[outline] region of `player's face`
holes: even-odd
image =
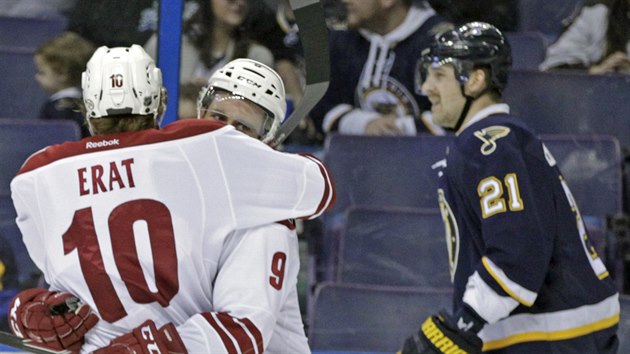
[[[56,72],[40,55],[36,55],[34,59],[36,67],[36,71],[35,78],[38,83],[43,90],[49,94],[55,93],[69,86],[67,83],[67,75]]]
[[[380,0],[342,0],[347,10],[347,24],[349,28],[366,28],[371,29],[370,25],[379,14],[381,11]]]
[[[224,25],[233,28],[240,26],[244,21],[248,11],[247,0],[207,0],[211,1],[211,5],[215,20],[215,23]]]
[[[217,120],[233,126],[238,130],[254,138],[260,139],[259,131],[260,133],[267,116],[266,112],[260,107],[254,103],[240,96],[225,92],[217,92],[206,109],[202,109],[200,118]]]
[[[447,64],[436,68],[428,67],[426,78],[422,85],[422,90],[428,97],[431,103],[432,118],[435,123],[446,128],[454,128],[465,104],[465,99],[461,92],[460,83],[455,77],[455,71],[452,65]]]

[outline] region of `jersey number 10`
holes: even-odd
[[[167,207],[159,201],[146,199],[127,201],[113,209],[108,218],[108,225],[114,260],[119,273],[127,288],[131,297],[135,302],[144,304],[155,302],[166,307],[179,290],[177,256],[171,215]],[[106,272],[95,228],[92,208],[88,207],[75,212],[71,225],[63,235],[64,255],[77,250],[81,269],[91,294],[102,318],[111,323],[125,317],[127,314],[114,288],[112,281]],[[136,221],[145,221],[150,236],[151,252],[154,262],[154,273],[157,292],[150,291],[139,260],[135,242],[133,226]]]

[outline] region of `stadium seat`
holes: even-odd
[[[313,309],[309,314],[309,345],[313,351],[364,351],[393,353],[400,349],[406,337],[418,331],[421,322],[428,316],[442,309],[450,312],[452,307],[452,291],[445,289],[433,289],[390,287],[382,287],[362,285],[334,284],[327,283],[320,285],[316,291]]]
[[[34,119],[38,117],[42,104],[46,101],[47,97],[46,93],[41,89],[35,79],[36,70],[33,57],[34,55],[34,49],[24,48],[6,48],[2,47],[0,50],[0,76],[2,79],[3,88],[0,92],[0,119],[8,118],[25,119]]]
[[[381,208],[351,207],[348,212],[345,227],[340,239],[340,251],[337,270],[337,281],[343,283],[358,283],[378,285],[436,287],[451,287],[448,257],[444,234],[444,228],[439,209]]]
[[[618,331],[618,335],[620,342],[620,347],[617,353],[630,353],[630,295],[623,294],[620,295],[621,313],[621,317]]]
[[[528,31],[524,32],[506,32],[505,34],[512,50],[512,67],[515,69],[519,69],[538,70],[538,66],[544,61],[546,55],[547,41],[543,34],[537,31]]]
[[[22,241],[22,237],[18,227],[15,221],[16,215],[10,195],[0,194],[0,241],[2,244],[1,248],[4,248],[3,252],[12,252],[16,273],[8,275],[16,281],[19,287],[31,287],[36,284],[40,274],[40,272],[30,258],[25,246]],[[12,290],[8,288],[5,290]]]
[[[578,5],[585,0],[556,0],[552,1],[544,0],[518,0],[519,14],[518,25],[519,31],[538,31],[543,33],[550,39],[555,39],[562,31],[567,24],[566,22],[576,10]]]
[[[67,28],[67,19],[61,16],[55,17],[38,18],[24,17],[18,17],[0,16],[0,47],[18,47],[35,49],[48,40],[49,40],[61,33]]]
[[[349,205],[382,206],[390,206],[432,208],[437,207],[436,191],[437,181],[437,174],[430,166],[445,157],[446,147],[452,138],[447,137],[423,135],[412,137],[395,137],[340,135],[336,134],[329,137],[325,147],[325,161],[335,179],[337,191],[337,199],[333,212],[343,212]]]
[[[623,214],[623,160],[619,141],[611,135],[588,135],[584,134],[562,135],[548,135],[542,134],[541,138],[556,160],[575,198],[583,220],[589,232],[589,237],[593,242],[600,256],[615,279],[619,281],[623,272],[622,262],[619,258],[617,236],[608,229],[608,218]]]
[[[630,101],[627,96],[630,91],[630,75],[591,75],[573,72],[540,72],[528,70],[511,70],[504,96],[511,109],[511,113],[521,118],[539,134],[612,134],[627,146],[630,133]]]
[[[554,157],[567,181],[583,215],[604,217],[622,212],[622,167],[623,159],[618,139],[610,135],[564,134],[558,135],[542,134],[541,138]]]
[[[316,279],[332,280],[334,276],[332,272],[333,268],[329,266],[333,259],[339,235],[344,223],[346,209],[354,205],[383,207],[384,206],[422,208],[437,208],[437,173],[430,167],[436,162],[444,158],[446,147],[452,138],[426,135],[410,137],[357,136],[332,134],[326,141],[324,152],[324,159],[335,181],[337,196],[336,202],[332,209],[324,214],[321,219],[323,223],[323,235],[315,251],[318,258],[316,273]]]
[[[32,120],[10,119],[0,119],[0,161],[2,161],[2,167],[0,170],[0,196],[4,196],[10,193],[9,186],[10,182],[16,174],[23,163],[31,154],[47,146],[62,143],[66,141],[75,141],[80,139],[80,129],[77,123],[73,121],[63,120]]]
[[[2,168],[0,168],[0,232],[11,245],[16,255],[15,259],[20,273],[18,277],[21,284],[30,281],[35,268],[31,261],[21,240],[21,236],[15,222],[15,213],[10,194],[10,182],[16,174],[23,163],[31,154],[49,145],[80,139],[80,129],[74,121],[53,121],[10,119],[0,119],[0,161],[2,161]]]

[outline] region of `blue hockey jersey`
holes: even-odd
[[[365,30],[339,30],[330,32],[330,83],[326,94],[310,114],[317,127],[326,133],[337,131],[344,132],[342,121],[358,130],[366,124],[370,118],[382,114],[394,114],[400,118],[407,117],[417,132],[429,132],[436,133],[442,130],[428,120],[422,120],[421,113],[430,109],[429,101],[420,91],[415,82],[416,65],[422,49],[427,47],[435,34],[451,26],[431,8],[412,6],[402,24],[388,34],[382,35]],[[361,130],[352,132],[361,135]]]
[[[445,225],[451,273],[454,284],[454,312],[467,305],[489,323],[478,333],[484,342],[484,350],[499,353],[592,353],[615,352],[617,344],[616,331],[620,311],[617,292],[609,274],[590,241],[577,205],[552,155],[538,138],[521,122],[509,114],[509,106],[497,103],[479,112],[450,145],[446,159],[438,163],[439,188],[438,193],[440,207]]]

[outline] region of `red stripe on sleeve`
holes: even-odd
[[[257,352],[262,354],[264,352],[263,343],[263,338],[261,333],[257,326],[247,318],[237,319],[225,313],[214,313],[204,312],[202,315],[219,335],[225,346],[229,354],[236,354],[237,350],[227,332],[236,340],[241,353],[253,354]],[[251,341],[253,337],[254,342]]]
[[[214,318],[212,313],[205,312],[201,314],[210,324],[220,337],[223,343],[229,354],[237,354],[236,349],[232,341],[222,328],[219,325]]]
[[[263,353],[264,349],[263,348],[263,338],[261,333],[257,327],[250,320],[246,318],[242,318],[244,319],[240,319],[240,320],[248,329],[255,339],[255,341],[258,347],[258,353]]]
[[[322,199],[315,212],[312,216],[306,218],[309,219],[313,219],[317,217],[322,214],[325,210],[329,209],[334,203],[336,198],[336,193],[333,181],[326,167],[320,160],[313,156],[309,154],[299,154],[311,160],[317,164],[324,179],[325,188]]]
[[[217,316],[223,325],[230,333],[236,340],[240,349],[242,353],[255,353],[254,349],[254,345],[251,338],[248,335],[244,328],[231,316],[225,313],[218,313]],[[257,332],[257,327],[253,326]],[[246,328],[250,329],[249,327]]]

